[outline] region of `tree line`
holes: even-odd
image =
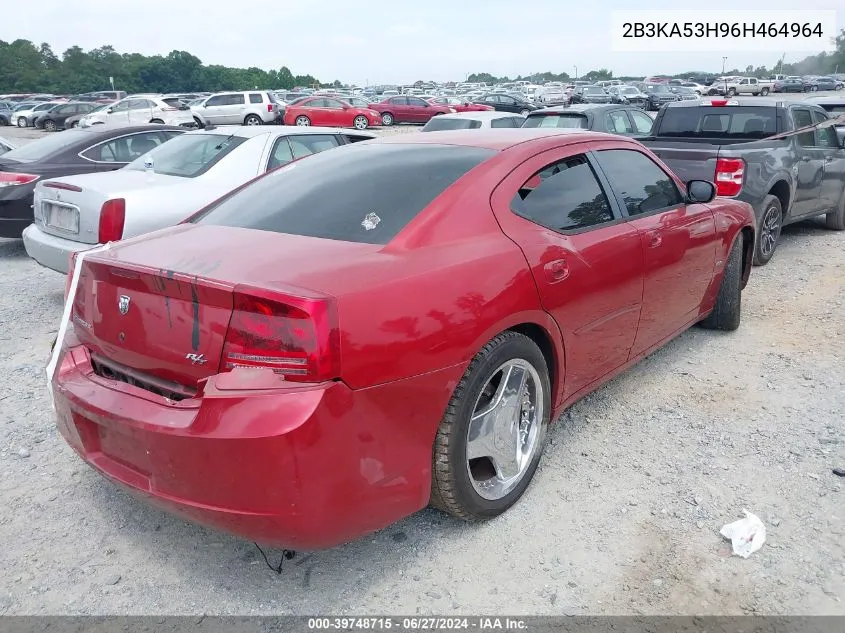
[[[47,43],[36,45],[31,41],[20,39],[11,42],[0,41],[0,93],[33,92],[56,94],[70,94],[111,89],[109,78],[113,78],[115,89],[131,93],[150,92],[156,93],[250,89],[289,89],[299,86],[315,86],[321,83],[310,74],[295,75],[286,65],[277,70],[266,70],[255,67],[236,68],[219,65],[204,65],[200,59],[188,52],[175,50],[166,55],[147,56],[137,53],[119,53],[109,44],[86,52],[78,46],[71,47],[58,57]],[[770,69],[764,66],[726,69],[725,74],[737,75],[744,74],[763,77],[773,74],[800,75],[821,75],[845,71],[845,28],[835,39],[835,51],[809,56],[795,63],[778,62]],[[566,72],[556,73],[548,71],[514,78],[495,76],[486,72],[469,74],[467,81],[493,84],[519,80],[541,83],[551,81],[569,82],[576,77]],[[615,78],[612,71],[602,68],[578,74],[577,79],[597,81]],[[721,73],[691,71],[675,75],[679,77],[712,78]],[[629,81],[638,78],[621,76],[616,78]],[[335,80],[331,85],[341,87],[341,81]]]
[[[812,55],[793,63],[779,61],[770,68],[750,65],[743,68],[725,68],[724,75],[748,75],[762,78],[775,74],[794,75],[798,76],[809,75],[826,75],[836,73],[845,73],[845,29],[843,29],[835,39],[835,51]],[[575,74],[546,72],[523,75],[512,78],[507,76],[497,77],[487,72],[469,74],[466,81],[493,84],[523,80],[539,83],[552,81],[567,82],[576,79]],[[578,74],[577,80],[598,81],[613,79],[628,80],[640,79],[643,77],[620,76],[614,77],[612,71],[603,68]],[[719,72],[705,71],[690,71],[677,74],[677,78],[690,78],[709,79],[723,74],[720,67]]]
[[[188,52],[175,50],[164,56],[160,55],[148,56],[136,53],[118,53],[110,44],[86,52],[78,46],[71,47],[58,57],[46,42],[38,46],[27,40],[18,39],[12,42],[0,41],[0,93],[27,93],[72,94],[111,89],[109,78],[113,78],[115,89],[130,93],[151,92],[155,93],[252,89],[290,89],[296,86],[309,87],[319,83],[312,75],[294,75],[288,67],[284,66],[278,70],[264,70],[256,67],[236,68],[219,65],[204,65],[200,59]]]

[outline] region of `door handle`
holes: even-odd
[[[649,247],[654,248],[659,247],[662,243],[662,236],[658,232],[653,232],[649,234]]]
[[[802,162],[808,162],[811,160],[810,157],[806,156],[803,156],[801,159]]]
[[[570,272],[568,264],[565,259],[560,259],[547,263],[544,267],[544,273],[548,283],[556,283],[564,280],[568,277]]]

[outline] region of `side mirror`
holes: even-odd
[[[350,108],[349,104],[344,103],[342,106],[343,111],[344,110],[348,110]]]
[[[687,183],[687,201],[693,203],[707,203],[712,201],[715,197],[716,193],[716,189],[714,184],[708,181],[700,180],[692,180]]]
[[[422,106],[427,108],[431,106],[430,105],[428,102],[424,102]]]

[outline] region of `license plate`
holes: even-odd
[[[43,208],[42,213],[48,226],[72,233],[78,233],[79,227],[79,213],[77,209],[69,207],[57,205],[53,203],[45,202],[41,204]]]

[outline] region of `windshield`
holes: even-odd
[[[746,107],[724,106],[700,106],[695,107],[668,108],[664,112],[657,135],[678,137],[703,138],[761,139],[778,133],[777,107],[751,106]]]
[[[481,121],[464,118],[449,118],[438,116],[429,120],[422,129],[422,132],[451,130],[476,129],[481,127]]]
[[[359,143],[313,155],[272,172],[188,220],[193,223],[219,225],[370,244],[386,244],[439,195],[462,176],[496,153],[492,150],[472,147],[428,144],[369,144]]]
[[[588,121],[586,115],[575,113],[566,113],[564,114],[550,114],[542,116],[529,116],[524,122],[522,127],[527,128],[563,128],[588,129]]]
[[[620,93],[625,94],[636,94],[639,92],[637,88],[633,87],[623,87],[625,88],[620,88],[618,89]]]
[[[144,171],[147,159],[152,159],[154,173],[165,175],[192,178],[203,174],[238,146],[243,143],[246,139],[232,135],[203,133],[181,135],[166,142],[155,149],[127,164],[123,169]]]
[[[584,89],[584,93],[587,94],[604,94],[604,90],[600,87],[585,87]]]

